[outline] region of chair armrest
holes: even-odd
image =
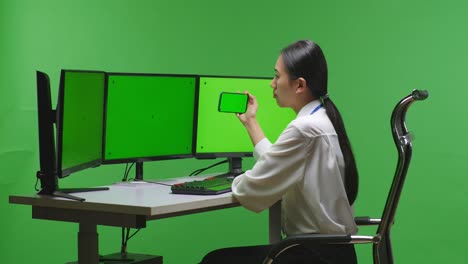
[[[355,222],[358,226],[375,225],[379,225],[381,221],[381,219],[371,218],[367,216],[362,216],[358,217],[355,217]]]
[[[292,235],[287,237],[281,241],[277,243],[276,244],[276,245],[283,244],[292,244],[296,243],[313,244],[321,244],[326,243],[324,244],[339,243],[347,243],[351,241],[351,235],[347,234],[321,234],[311,233],[313,234],[308,234]]]

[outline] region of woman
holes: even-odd
[[[286,128],[274,144],[269,143],[256,119],[258,105],[255,97],[247,92],[249,99],[247,112],[237,116],[248,132],[254,146],[254,157],[258,160],[252,169],[234,179],[231,192],[243,206],[252,211],[259,212],[268,208],[276,202],[282,199],[282,230],[286,236],[307,233],[355,234],[357,230],[354,220],[352,206],[357,195],[358,177],[355,161],[342,119],[336,107],[328,95],[327,84],[327,67],[325,58],[321,49],[316,43],[308,40],[300,40],[283,49],[275,65],[275,76],[271,83],[273,94],[279,106],[292,108],[298,115]],[[322,245],[314,247],[295,247],[281,256],[277,263],[357,263],[353,245]],[[261,246],[221,249],[212,252],[205,256],[202,263],[261,263],[270,248],[270,245]]]

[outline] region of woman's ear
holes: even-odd
[[[297,94],[302,93],[307,90],[307,83],[305,79],[301,77],[295,80],[296,82],[296,92]]]

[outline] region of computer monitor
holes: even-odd
[[[37,85],[37,99],[39,143],[39,153],[40,169],[35,176],[41,181],[41,187],[39,194],[66,198],[80,201],[84,201],[85,199],[71,195],[68,193],[106,190],[110,189],[106,187],[92,188],[75,188],[59,189],[58,184],[58,177],[63,177],[79,170],[95,164],[94,160],[95,156],[86,155],[83,157],[79,157],[80,154],[89,153],[80,149],[75,153],[73,146],[73,135],[77,134],[69,126],[77,116],[73,114],[68,114],[68,111],[72,111],[74,103],[69,103],[70,107],[66,108],[68,102],[75,100],[69,97],[74,93],[68,93],[68,86],[70,79],[65,70],[61,73],[61,84],[59,89],[60,97],[57,104],[61,106],[56,110],[52,109],[50,82],[49,77],[45,72],[36,71]],[[57,149],[54,137],[57,133]],[[54,124],[58,125],[55,132],[54,129]],[[89,143],[84,142],[85,146],[90,146]],[[82,132],[91,132],[86,129]],[[70,88],[70,90],[76,90],[76,88]],[[64,138],[67,143],[64,144]],[[83,118],[81,115],[78,119]],[[97,136],[103,137],[102,134]],[[84,91],[88,90],[85,87]],[[79,123],[79,120],[74,120]],[[102,114],[102,107],[100,110]],[[77,84],[72,81],[71,83]]]
[[[195,111],[197,77],[192,75],[178,75],[123,73],[108,73],[106,97],[103,161],[105,164],[135,162],[140,163],[145,161],[184,158],[193,157],[193,134]]]
[[[95,71],[73,70],[62,70],[61,73],[59,89],[59,95],[57,107],[57,167],[58,177],[65,177],[72,173],[88,168],[97,166],[102,163],[102,145],[103,123],[105,76],[105,72]]]
[[[295,116],[294,112],[289,109],[279,107],[273,97],[273,90],[270,86],[271,78],[255,77],[202,76],[199,77],[199,97],[197,110],[198,114],[196,130],[196,137],[195,158],[212,158],[227,157],[232,162],[234,157],[237,163],[240,158],[252,156],[253,146],[246,130],[235,114],[218,112],[218,103],[220,92],[241,92],[248,91],[256,97],[259,105],[257,114],[257,118],[266,136],[270,141],[274,142],[285,128],[289,122],[293,120]],[[231,169],[238,166],[231,164]]]
[[[40,180],[41,188],[38,194],[46,194],[51,195],[58,189],[58,183],[56,173],[56,153],[54,135],[54,126],[56,119],[56,113],[52,108],[50,82],[49,77],[45,72],[36,71],[37,89],[37,101],[38,123],[39,147],[39,156],[40,168],[36,176]]]

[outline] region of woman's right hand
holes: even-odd
[[[251,121],[256,120],[256,115],[258,108],[258,103],[255,96],[254,96],[247,91],[243,92],[248,95],[248,99],[247,108],[246,112],[242,114],[237,114],[237,116],[244,126],[248,126]]]
[[[258,103],[255,96],[246,91],[244,93],[248,95],[247,111],[242,114],[237,114],[237,116],[242,123],[245,127],[254,146],[256,146],[258,142],[260,142],[265,136],[262,129],[259,124],[256,118],[258,107]]]

